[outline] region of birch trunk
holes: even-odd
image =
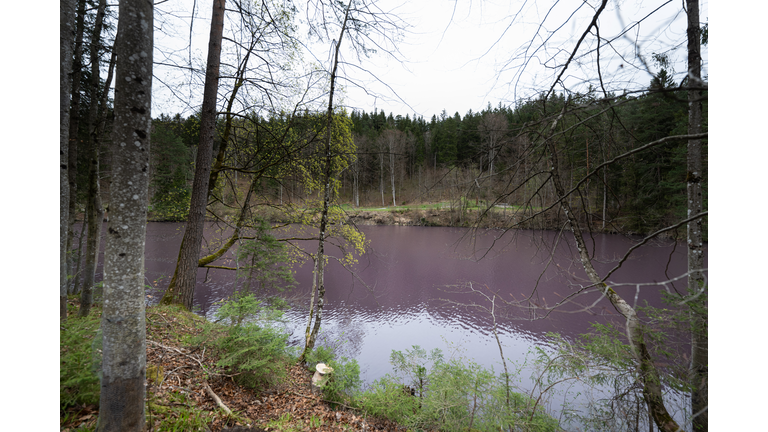
[[[145,426],[144,405],[145,401],[146,341],[144,284],[144,252],[146,225],[151,116],[151,95],[153,62],[153,3],[142,0],[121,0],[119,6],[118,39],[115,44],[119,59],[115,84],[112,174],[110,193],[110,220],[107,231],[104,270],[104,299],[101,326],[103,337],[101,392],[98,431],[143,431]]]

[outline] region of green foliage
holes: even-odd
[[[563,409],[566,419],[588,430],[622,431],[635,429],[638,424],[647,426],[648,413],[639,376],[640,368],[630,346],[626,341],[626,332],[621,326],[594,324],[593,331],[571,342],[556,334],[547,335],[554,351],[538,350],[539,355],[535,363],[537,371],[533,378],[540,389],[547,389],[553,383],[578,380],[584,387],[573,401],[579,405],[581,409],[571,410],[567,395],[563,395],[564,404]],[[685,393],[690,391],[687,372],[689,363],[679,349],[688,347],[680,342],[681,330],[686,330],[684,316],[688,314],[683,307],[677,311],[671,309],[640,308],[646,314],[645,321],[647,325],[644,335],[651,357],[665,366],[659,367],[661,383],[665,389]],[[688,405],[675,406],[686,416]],[[676,322],[682,318],[682,324]]]
[[[276,420],[272,420],[268,422],[266,426],[271,429],[274,429],[281,432],[284,431],[294,431],[298,430],[297,428],[290,426],[290,422],[292,421],[292,417],[290,413],[284,413]]]
[[[334,352],[332,348],[324,346],[315,346],[313,350],[308,353],[305,357],[305,362],[311,372],[315,372],[315,367],[318,363],[322,363],[329,364],[334,358]]]
[[[323,386],[323,391],[324,399],[328,401],[344,403],[350,400],[360,389],[362,382],[359,376],[360,370],[359,365],[355,359],[351,360],[345,357],[336,358],[333,348],[325,346],[317,346],[305,356],[305,360],[309,370],[315,372],[315,366],[319,363],[324,363],[333,369],[332,373],[326,377],[326,381]]]
[[[228,334],[215,342],[215,346],[220,350],[221,358],[216,365],[229,369],[236,374],[235,380],[242,385],[254,388],[261,388],[276,384],[284,378],[286,366],[290,359],[285,350],[288,335],[270,327],[260,327],[255,324],[248,324],[241,326],[234,326],[230,328]]]
[[[342,356],[339,360],[333,359],[327,363],[333,370],[333,371],[323,389],[324,399],[333,402],[345,402],[360,389],[362,382],[359,377],[360,370],[359,365],[355,359],[351,360]]]
[[[221,305],[215,314],[217,321],[224,321],[233,326],[238,327],[242,325],[244,321],[257,319],[267,311],[263,305],[262,301],[257,299],[254,294],[241,291],[237,291],[231,295],[229,299]]]
[[[324,423],[321,418],[318,417],[314,415],[312,415],[309,421],[309,425],[310,429],[315,429],[320,428],[323,424]]]
[[[413,416],[418,413],[419,405],[419,399],[412,396],[410,393],[398,379],[388,374],[374,382],[371,387],[358,397],[357,401],[360,406],[367,414],[375,416],[387,418],[399,424],[404,424]]]
[[[540,406],[536,407],[534,401],[522,394],[510,392],[510,403],[507,407],[505,380],[493,372],[469,360],[455,358],[444,362],[438,362],[429,377],[429,391],[423,401],[420,413],[420,423],[446,431],[463,431],[471,429],[483,431],[494,431],[504,428],[510,427],[514,430],[539,431],[558,431],[558,421],[546,414]]]
[[[235,380],[242,385],[254,388],[262,388],[275,384],[284,378],[286,365],[292,360],[286,349],[288,334],[273,324],[282,316],[282,312],[266,306],[251,293],[236,292],[216,313],[217,320],[225,322],[229,324],[224,331],[219,330],[214,323],[207,325],[201,335],[192,340],[192,344],[203,344],[211,346],[218,351],[220,358],[216,365],[225,368],[235,375]]]
[[[413,345],[411,350],[406,350],[405,353],[395,350],[391,351],[390,361],[395,371],[405,377],[407,381],[407,385],[416,390],[421,397],[424,393],[428,382],[429,371],[427,368],[428,363],[437,364],[443,361],[443,356],[441,350],[435,348],[429,353],[418,345]]]
[[[188,214],[191,195],[191,189],[188,182],[192,174],[192,159],[190,150],[176,134],[167,126],[161,123],[153,124],[153,130],[151,136],[152,173],[151,186],[154,192],[150,200],[152,213],[157,219],[174,221],[185,220]]]
[[[417,345],[404,352],[392,351],[390,358],[394,368],[407,382],[415,387],[415,395],[397,376],[388,375],[378,380],[365,392],[357,395],[355,401],[367,414],[385,417],[414,430],[465,431],[469,430],[494,431],[509,429],[523,431],[558,431],[558,421],[547,414],[529,397],[509,390],[509,405],[507,401],[508,389],[503,375],[499,375],[467,359],[458,357],[445,360],[441,351],[436,349],[428,353]]]
[[[270,224],[266,220],[256,217],[253,225],[256,231],[255,239],[241,241],[238,248],[237,256],[240,263],[238,277],[246,279],[248,289],[257,291],[272,288],[282,291],[296,284],[290,265],[291,258],[284,244],[278,241],[271,232]],[[255,281],[257,286],[252,285]]]
[[[101,361],[101,339],[99,314],[92,313],[86,317],[70,316],[67,321],[61,323],[60,338],[60,408],[63,410],[69,407],[80,404],[98,404],[100,393],[99,377]]]
[[[191,407],[195,403],[182,393],[174,392],[169,394],[169,402],[162,405],[152,403],[152,400],[148,401],[147,406],[147,423],[156,425],[158,431],[177,431],[181,432],[192,431],[203,431],[207,430],[208,421],[207,412]],[[159,423],[153,424],[153,418],[159,418]]]

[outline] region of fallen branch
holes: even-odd
[[[225,411],[228,415],[232,415],[232,412],[221,400],[213,391],[207,383],[208,382],[203,382],[203,385],[205,390],[211,398],[215,401],[217,405]]]
[[[203,364],[200,360],[184,352],[177,348],[169,346],[164,345],[151,340],[147,339],[147,342],[167,350],[174,351],[193,360],[198,363],[203,370],[208,372],[208,370]]]

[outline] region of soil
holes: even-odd
[[[167,309],[152,307],[146,310],[147,334],[147,392],[146,431],[159,431],[161,421],[171,407],[182,405],[200,411],[208,418],[206,431],[403,431],[407,429],[384,419],[368,417],[353,408],[336,405],[333,409],[320,395],[313,394],[310,387],[312,373],[299,364],[290,365],[286,371],[287,379],[275,387],[257,390],[241,386],[215,366],[217,359],[204,349],[184,346],[178,342],[181,336],[198,334],[201,330],[196,324],[203,318],[190,313],[178,312]],[[84,427],[91,429],[96,424],[99,406],[71,407],[68,424],[61,424],[61,431],[74,431]],[[234,414],[227,415],[205,389],[206,383],[212,391]],[[179,402],[179,394],[186,395],[184,403]],[[69,300],[70,304],[79,306],[77,300]],[[94,306],[93,313],[100,313],[100,308]]]

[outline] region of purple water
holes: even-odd
[[[551,306],[576,290],[589,285],[579,262],[573,260],[576,249],[565,241],[568,236],[549,232],[519,231],[514,237],[508,234],[498,239],[500,232],[495,230],[472,232],[466,229],[429,227],[363,226],[362,230],[370,242],[370,249],[352,269],[345,269],[335,260],[330,261],[326,274],[326,305],[323,318],[323,343],[340,345],[340,354],[359,360],[363,381],[370,382],[392,370],[388,362],[391,349],[405,350],[416,344],[426,349],[441,348],[446,354],[456,349],[483,365],[501,370],[498,346],[492,333],[491,298],[496,294],[495,311],[498,331],[507,359],[522,362],[530,348],[543,343],[546,332],[557,332],[569,337],[588,332],[593,322],[602,322],[618,317],[610,304],[595,293],[583,295],[543,318],[545,310],[510,306],[503,303],[524,299],[535,292],[527,306]],[[663,282],[685,274],[686,250],[666,241],[639,248],[609,279],[618,291],[630,304],[661,306],[660,291],[664,289],[684,289],[685,279],[663,285],[637,285],[642,283]],[[184,226],[176,223],[149,223],[147,229],[146,258],[146,280],[154,289],[148,290],[150,305],[158,300],[172,275]],[[201,314],[212,317],[217,301],[228,296],[238,283],[233,272],[219,269],[200,269],[195,296],[195,310]],[[295,269],[297,287],[286,295],[299,299],[286,314],[286,327],[296,344],[300,343],[306,323],[306,300],[311,284],[311,262]],[[595,235],[589,246],[595,246],[597,270],[605,274],[633,243],[633,239],[615,235]],[[230,252],[222,265],[236,265]],[[316,242],[303,242],[303,246],[311,250],[316,248]],[[211,228],[205,235],[210,241],[216,237]],[[470,286],[488,296],[470,293]]]

